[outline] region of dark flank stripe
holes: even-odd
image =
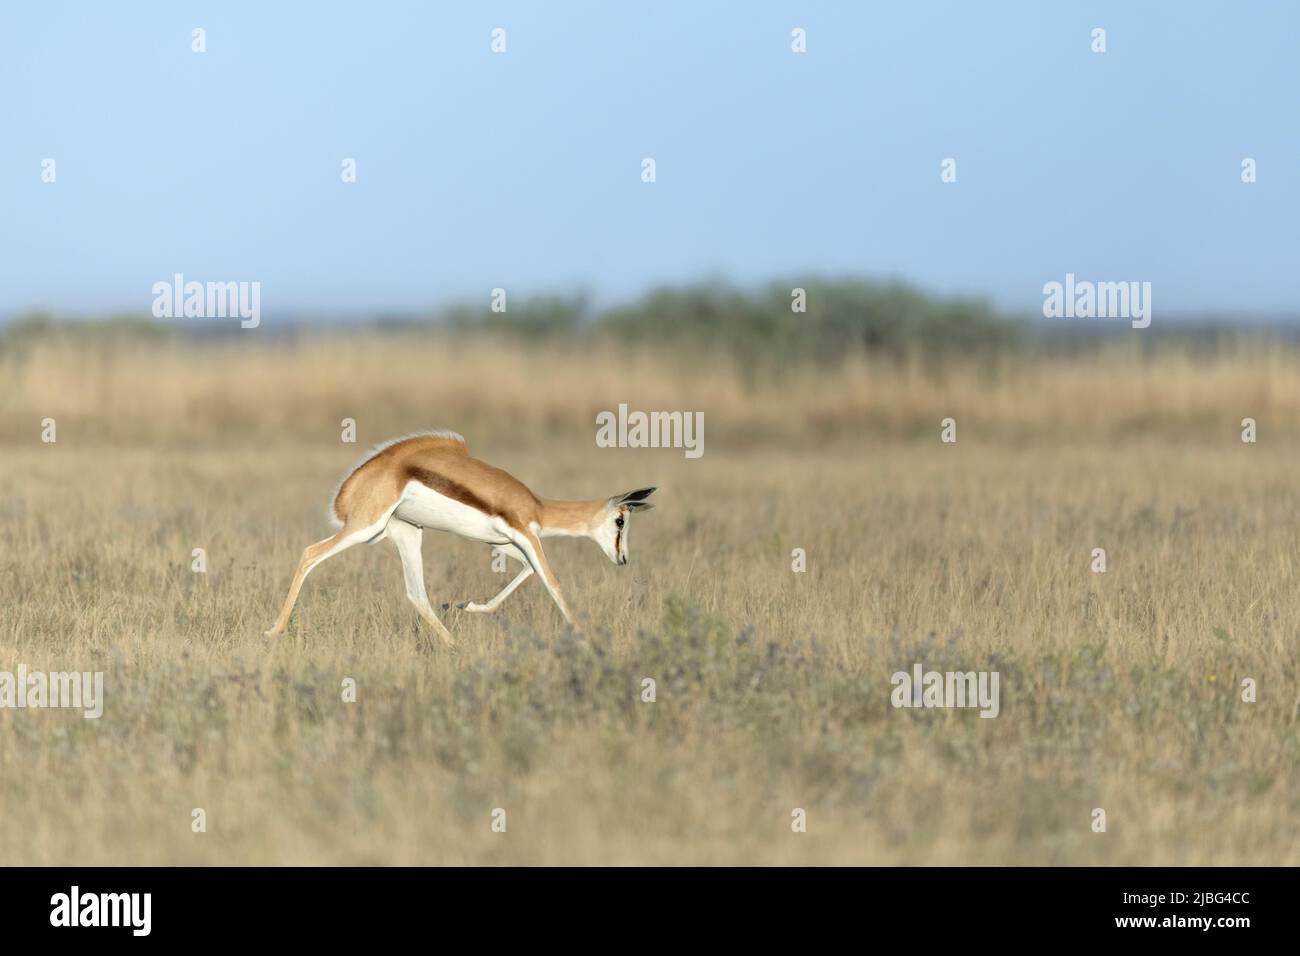
[[[499,516],[498,512],[477,495],[461,484],[430,470],[411,465],[407,470],[407,477],[417,481],[443,495],[494,517]]]

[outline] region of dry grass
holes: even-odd
[[[543,343],[522,349],[496,340],[409,334],[341,335],[296,341],[242,337],[210,343],[105,341],[92,344],[56,338],[0,344],[0,442],[31,443],[43,418],[54,417],[68,439],[203,444],[296,440],[336,443],[341,418],[357,418],[364,436],[386,436],[432,421],[454,422],[462,429],[523,441],[543,430],[584,440],[596,412],[626,400],[633,408],[703,409],[714,433],[730,441],[818,443],[826,437],[877,435],[932,436],[942,418],[952,416],[984,437],[1063,441],[1140,434],[1236,437],[1242,417],[1253,416],[1273,434],[1300,434],[1300,349],[1255,342],[1209,358],[1171,347],[1152,360],[1133,347],[1115,345],[1089,357],[1048,359],[1025,355],[936,367],[922,360],[896,362],[849,355],[834,369],[805,365],[741,368],[727,356],[708,352],[663,354],[607,342]]]
[[[0,840],[8,863],[903,863],[1300,864],[1299,594],[1300,448],[1282,437],[1300,426],[1300,360],[1292,353],[1144,363],[1128,356],[990,369],[949,368],[938,381],[919,368],[852,363],[836,373],[801,368],[755,382],[704,355],[666,364],[649,354],[526,352],[474,341],[440,367],[426,359],[448,343],[371,339],[263,347],[141,347],[103,354],[42,345],[4,358],[0,470],[0,669],[105,670],[109,702],[98,722],[67,711],[0,711]],[[357,548],[323,565],[308,582],[288,636],[263,640],[302,545],[323,536],[324,498],[358,449],[338,443],[338,421],[357,418],[363,443],[421,427],[461,427],[474,450],[548,494],[583,497],[658,482],[660,508],[633,521],[630,566],[615,569],[588,542],[556,541],[548,549],[587,630],[572,636],[533,582],[491,616],[447,615],[459,647],[434,647],[404,597],[392,546]],[[636,407],[704,410],[707,453],[594,449],[594,412],[626,400]],[[919,661],[933,670],[999,670],[1002,715],[892,709],[889,676]],[[484,547],[429,534],[425,566],[433,602],[485,597],[501,584]],[[1246,414],[1260,419],[1261,443],[1241,445],[1237,425]],[[959,444],[938,443],[938,418],[959,418]],[[39,419],[59,420],[58,444],[39,444]],[[1091,548],[1107,548],[1109,572],[1089,572]],[[791,808],[807,809],[808,834],[790,832]],[[208,550],[208,574],[189,571],[194,547]],[[1258,703],[1240,702],[1241,678],[1258,681]],[[808,573],[790,572],[793,547],[808,550]],[[494,807],[508,810],[508,833],[489,831]],[[193,807],[207,810],[208,833],[190,832]],[[657,680],[658,701],[640,702],[641,678]],[[1108,833],[1090,830],[1092,808],[1107,809]],[[341,702],[345,677],[357,681],[358,703]]]

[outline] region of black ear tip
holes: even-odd
[[[642,502],[657,490],[655,486],[628,492],[616,497],[610,499],[611,504],[633,504]]]

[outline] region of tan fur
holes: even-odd
[[[539,529],[579,532],[604,511],[606,500],[560,501],[542,499],[507,472],[471,457],[463,439],[440,435],[413,436],[384,447],[354,470],[344,481],[333,504],[334,515],[345,525],[367,526],[375,521],[394,503],[409,480],[417,480],[439,492],[486,513],[504,518],[514,529],[528,533],[535,524]]]

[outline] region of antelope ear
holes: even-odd
[[[627,504],[635,502],[642,502],[652,494],[656,489],[656,487],[650,487],[628,492],[610,499],[611,504]]]
[[[655,505],[651,503],[641,501],[625,502],[625,507],[630,511],[640,511],[649,510],[655,507]]]

